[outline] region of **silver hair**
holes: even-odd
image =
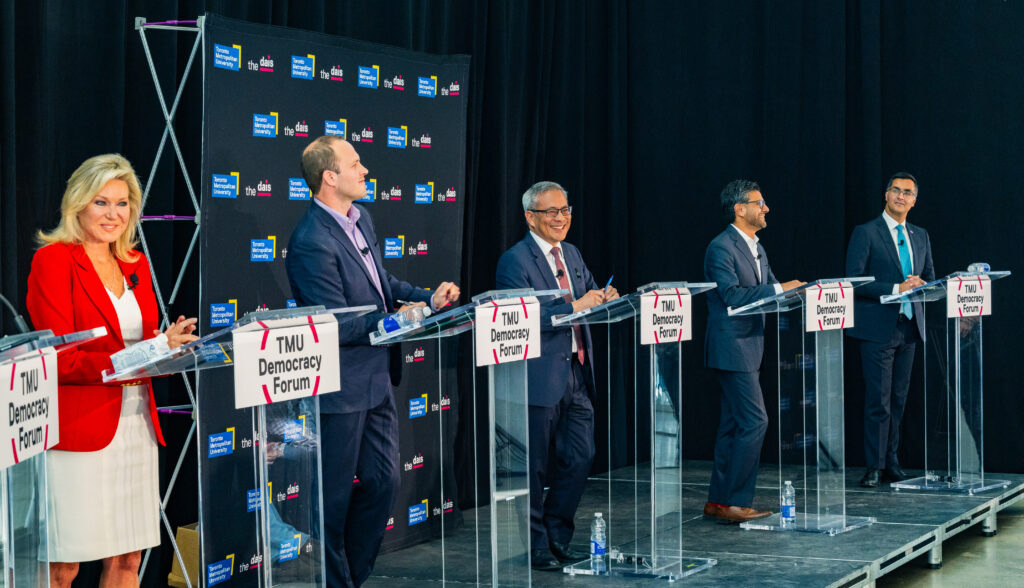
[[[524,212],[534,208],[537,200],[541,194],[547,191],[554,190],[561,191],[568,199],[568,192],[559,184],[552,181],[541,181],[536,183],[526,190],[523,195],[522,201]]]

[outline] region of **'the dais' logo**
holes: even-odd
[[[343,78],[344,72],[340,65],[335,65],[327,69],[321,69],[319,73],[320,79],[325,80],[342,82]]]
[[[400,91],[405,91],[405,81],[401,74],[399,74],[390,79],[386,79],[382,82],[385,88],[389,88]]]
[[[241,57],[241,46],[236,44],[228,46],[229,45],[214,44],[214,67],[236,71],[240,71]]]
[[[265,239],[250,239],[250,262],[273,262],[276,256],[276,236],[269,236]]]
[[[437,89],[437,76],[423,77],[418,77],[417,96],[433,98],[436,97]]]
[[[419,243],[409,246],[408,251],[409,256],[423,255],[427,255],[429,248],[426,240],[421,240]]]
[[[425,352],[423,346],[420,346],[411,353],[405,355],[405,363],[410,364],[425,361]],[[420,398],[424,403],[424,415],[426,410],[426,404],[427,395],[423,394]],[[412,406],[413,400],[420,400],[418,399],[410,399],[410,418],[414,418],[412,414]],[[417,416],[423,416],[422,414]]]
[[[358,87],[377,89],[378,87],[379,73],[379,65],[372,65],[368,67],[364,66],[358,66]]]
[[[286,136],[305,137],[309,137],[309,126],[305,120],[296,122],[293,126],[285,126],[283,133]]]
[[[217,198],[237,198],[239,193],[239,172],[231,172],[227,174],[212,174],[211,191],[211,196]]]
[[[303,178],[288,178],[289,192],[288,200],[294,200],[309,201],[311,198],[311,191]]]
[[[400,258],[403,256],[404,244],[404,235],[398,235],[397,237],[391,238],[385,238],[384,258]]]
[[[337,120],[325,120],[324,125],[324,135],[338,135],[344,138],[347,134],[347,119],[339,119]]]
[[[274,71],[274,61],[269,54],[265,56],[261,56],[258,61],[249,60],[246,65],[250,71],[255,71],[271,73]]]
[[[291,55],[291,77],[295,78],[311,80],[314,78],[315,66],[315,56],[311,54],[304,56]]]
[[[371,127],[364,127],[361,131],[357,132],[353,132],[351,136],[351,141],[354,142],[374,143],[374,133]]]
[[[424,459],[422,453],[418,453],[410,461],[403,463],[403,471],[411,471],[422,468],[424,465]]]
[[[397,185],[389,189],[382,190],[379,198],[383,201],[402,201],[402,189]]]
[[[454,81],[446,87],[441,88],[441,96],[456,96],[460,94],[460,85],[458,81]]]
[[[446,202],[451,203],[456,201],[456,190],[454,185],[443,192],[439,192],[437,196],[437,202]]]
[[[254,137],[260,137],[273,138],[277,136],[278,130],[278,112],[271,112],[268,114],[253,113],[253,126],[252,133]]]
[[[411,139],[411,146],[421,148],[430,148],[432,144],[432,140],[429,133],[423,133],[419,138],[415,138],[415,137]]]

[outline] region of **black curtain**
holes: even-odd
[[[722,228],[716,197],[724,183],[739,176],[759,181],[772,210],[761,237],[779,279],[835,277],[842,273],[846,242],[853,227],[881,213],[885,181],[894,171],[909,170],[920,179],[920,195],[909,220],[931,231],[937,271],[941,276],[980,260],[1018,273],[995,286],[994,316],[985,322],[986,470],[1024,473],[1024,438],[1015,433],[1024,404],[1014,382],[1016,325],[1024,320],[1024,305],[1015,294],[1024,248],[1017,232],[1024,219],[1013,187],[1022,183],[1024,76],[1020,76],[1024,4],[999,0],[969,2],[812,2],[480,1],[468,0],[345,2],[232,1],[4,2],[0,11],[0,288],[22,310],[35,229],[54,227],[65,180],[82,160],[100,152],[119,151],[132,160],[143,179],[154,178],[147,214],[191,214],[191,201],[171,151],[151,170],[164,125],[134,22],[136,15],[152,21],[193,18],[207,10],[250,21],[313,30],[429,52],[472,54],[463,289],[468,295],[493,288],[496,258],[525,234],[519,201],[522,191],[538,179],[562,182],[576,211],[569,236],[600,281],[612,274],[621,292],[655,280],[701,280],[704,246]],[[699,310],[683,359],[686,381],[684,450],[686,458],[710,459],[718,413],[718,387],[701,365],[704,312]],[[169,293],[193,229],[188,223],[151,223],[146,227],[160,284]],[[174,122],[195,185],[199,184],[200,72],[194,71]],[[150,31],[150,45],[169,101],[190,52],[192,35]],[[854,352],[847,355],[847,462],[861,464],[862,384]],[[186,463],[171,511],[173,524],[194,522],[194,463]],[[921,461],[920,386],[915,384],[906,419],[905,464]],[[624,426],[635,409],[630,396],[597,406],[599,424],[611,410],[615,426]],[[167,418],[170,442],[163,458],[169,474],[190,423]],[[191,274],[171,312],[196,315],[195,277]],[[179,380],[164,384],[160,401],[175,404],[185,398]],[[633,453],[615,448],[611,466],[622,465]],[[171,555],[164,549],[160,577],[165,579]],[[763,457],[774,460],[774,443],[768,442]],[[3,333],[15,329],[5,313]],[[597,447],[607,446],[601,426]],[[605,455],[594,468],[609,466]]]

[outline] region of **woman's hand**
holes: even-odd
[[[197,318],[187,318],[182,315],[162,333],[167,337],[168,348],[173,350],[184,344],[197,340],[197,336],[192,334],[196,328]],[[154,335],[161,334],[159,330],[155,330]]]

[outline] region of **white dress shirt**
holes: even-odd
[[[566,278],[569,285],[570,297],[574,300],[576,299],[571,278],[568,274],[568,270],[561,244],[553,245],[547,242],[531,230],[530,234],[544,254],[550,268],[554,277],[555,275],[557,284],[557,268],[553,254],[551,252],[552,247],[557,247],[563,265],[566,269]],[[575,355],[577,351],[576,337],[572,337],[572,351]]]
[[[730,224],[741,236],[747,245],[755,262],[756,271],[758,278],[758,282],[762,281],[761,268],[757,246],[759,239],[756,235],[753,237],[748,236],[745,232],[738,228],[735,224]],[[773,284],[775,294],[780,294],[783,290],[781,284]]]
[[[888,228],[895,247],[899,256],[899,242],[897,226],[901,224],[891,217],[887,212],[883,212],[882,217]],[[913,268],[913,256],[909,230],[904,221],[902,225],[908,251],[910,254],[910,264]],[[892,294],[899,294],[900,283],[894,285]]]

